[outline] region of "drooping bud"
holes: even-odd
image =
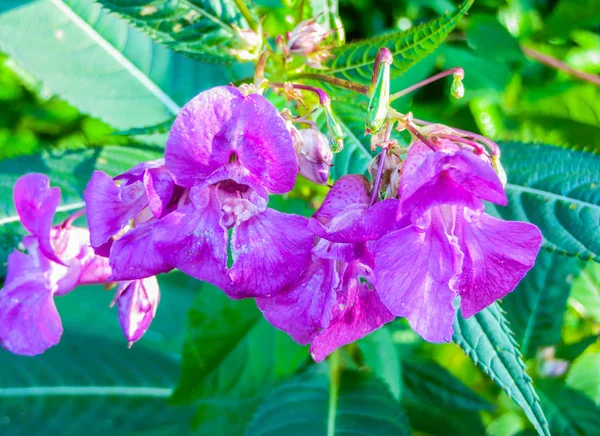
[[[367,133],[377,133],[383,126],[387,117],[390,100],[390,68],[393,62],[393,58],[389,49],[384,47],[379,50],[374,70],[372,85],[372,92],[367,111],[366,128]]]
[[[401,165],[401,160],[395,153],[389,152],[385,154],[385,159],[383,169],[381,176],[379,187],[379,191],[382,192],[386,191],[390,186],[394,173],[398,173],[399,166]],[[371,160],[371,161],[368,167],[368,171],[373,181],[376,178],[381,158],[381,152]],[[397,192],[397,184],[396,186],[396,194]]]
[[[458,69],[453,75],[453,82],[451,88],[451,95],[455,98],[460,99],[464,97],[465,90],[462,81],[464,78],[464,72],[462,69]]]
[[[317,130],[311,129],[303,129],[299,131],[301,142],[296,150],[297,150],[300,172],[307,179],[317,184],[327,184],[329,176],[330,169],[332,165],[333,153],[330,148],[327,137]]]
[[[329,135],[330,148],[333,153],[337,153],[342,151],[344,147],[343,139],[344,135],[341,127],[335,116],[332,111],[330,103],[324,103],[323,106],[324,113]]]
[[[138,280],[122,282],[119,286],[116,293],[115,299],[118,305],[119,319],[123,332],[130,346],[142,337],[150,325],[155,315],[160,299],[160,292],[156,276],[152,276],[147,278]]]
[[[323,26],[316,22],[316,17],[299,23],[293,31],[288,34],[288,49],[290,53],[297,54],[307,55],[317,50],[321,44],[325,41],[330,34]]]

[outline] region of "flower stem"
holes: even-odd
[[[587,73],[574,69],[563,62],[555,58],[527,47],[521,46],[523,52],[529,57],[545,65],[555,69],[560,70],[580,79],[594,84],[600,87],[600,77],[596,75]]]
[[[233,0],[238,9],[247,22],[253,31],[257,31],[259,27],[254,17],[243,0]]]
[[[327,432],[327,436],[334,436],[336,432],[336,416],[339,393],[340,377],[341,373],[340,350],[336,350],[329,356],[330,372],[329,401],[328,404]]]
[[[355,92],[365,95],[369,96],[369,87],[358,83],[322,74],[314,73],[303,73],[291,77],[291,79],[309,79],[329,83],[335,86]]]
[[[376,201],[378,197],[382,174],[383,174],[383,169],[385,165],[385,161],[387,156],[387,147],[382,147],[382,150],[380,154],[380,160],[379,160],[377,173],[375,179],[373,183],[373,188],[369,205],[369,207],[373,205]],[[386,129],[384,141],[388,141],[390,140],[393,123],[389,122]]]
[[[435,75],[429,78],[415,84],[403,90],[398,92],[391,95],[390,101],[393,101],[418,89],[435,81],[453,74],[464,74],[463,68],[457,67],[442,72]]]
[[[331,103],[331,99],[327,93],[321,89],[312,86],[299,84],[292,84],[293,89],[297,89],[304,90],[312,92],[318,95],[320,105],[326,105]],[[265,85],[272,87],[279,88],[285,88],[284,83],[274,82],[269,82]]]
[[[410,123],[406,123],[406,128],[411,134],[415,136],[433,151],[437,151],[436,147],[424,136],[412,125]]]

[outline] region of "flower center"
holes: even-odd
[[[233,180],[225,180],[217,184],[217,193],[222,213],[222,224],[229,228],[242,223],[261,212],[266,208],[267,201],[259,195],[250,186],[238,183]]]

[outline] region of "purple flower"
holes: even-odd
[[[117,289],[114,302],[118,303],[119,320],[124,334],[128,341],[130,347],[141,338],[149,327],[155,315],[160,299],[160,291],[156,277],[152,276],[141,280],[127,281],[120,283]]]
[[[0,294],[0,342],[4,348],[16,354],[35,355],[58,343],[63,330],[61,321],[54,302],[54,297],[67,294],[79,284],[99,283],[107,280],[110,270],[105,259],[95,255],[89,244],[89,234],[86,229],[72,226],[71,222],[75,217],[67,219],[62,225],[52,226],[53,217],[60,201],[60,188],[50,188],[48,177],[41,174],[28,174],[18,180],[14,189],[14,199],[17,211],[24,227],[33,234],[25,237],[22,242],[27,253],[15,250],[8,257],[8,272],[3,290]]]
[[[108,257],[112,271],[112,280],[129,280],[145,278],[168,271],[173,268],[165,262],[160,252],[155,248],[152,237],[153,225],[169,211],[174,202],[182,196],[183,190],[177,187],[164,164],[164,160],[157,160],[140,164],[113,179],[101,171],[94,171],[84,194],[90,231],[91,243],[97,253]]]
[[[501,221],[484,213],[482,199],[506,205],[506,196],[500,180],[485,157],[457,147],[452,141],[440,140],[440,151],[433,152],[421,142],[416,142],[409,151],[400,180],[400,219],[410,218],[412,224],[383,236],[375,245],[375,275],[379,294],[384,305],[396,316],[406,317],[414,330],[427,340],[434,342],[451,341],[455,311],[452,301],[459,296],[462,316],[470,317],[513,290],[534,263],[543,239],[538,228],[530,223]]]
[[[174,123],[167,142],[165,155],[166,165],[176,184],[190,190],[188,200],[153,225],[154,244],[167,263],[199,279],[213,283],[234,298],[271,295],[296,282],[309,265],[313,236],[306,228],[307,222],[305,218],[268,209],[268,193],[284,194],[293,188],[298,171],[298,163],[290,134],[276,108],[259,94],[245,96],[235,87],[217,87],[200,94],[184,106]],[[227,249],[231,250],[231,266]]]
[[[309,227],[321,237],[312,250],[312,260],[309,268],[300,280],[273,297],[256,299],[268,322],[290,334],[294,340],[302,344],[312,343],[311,354],[316,361],[321,361],[337,348],[361,338],[395,318],[381,302],[376,291],[376,283],[373,273],[373,259],[369,242],[398,227],[395,215],[398,205],[398,200],[385,200],[368,209],[371,185],[363,176],[349,175],[339,179],[331,189],[321,207],[311,219]]]

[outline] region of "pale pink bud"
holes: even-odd
[[[307,55],[318,49],[320,45],[326,40],[330,33],[313,18],[302,22],[288,35],[288,48],[290,53]]]
[[[327,137],[319,131],[312,129],[303,129],[299,131],[301,141],[296,148],[299,162],[300,172],[304,177],[313,182],[319,184],[326,184],[329,177],[330,167],[332,166],[333,154],[329,146],[329,142]]]
[[[148,328],[154,317],[160,300],[160,291],[156,277],[152,276],[145,279],[123,282],[119,285],[115,298],[118,305],[119,319],[123,332],[128,341],[130,346],[135,342],[141,338]]]

